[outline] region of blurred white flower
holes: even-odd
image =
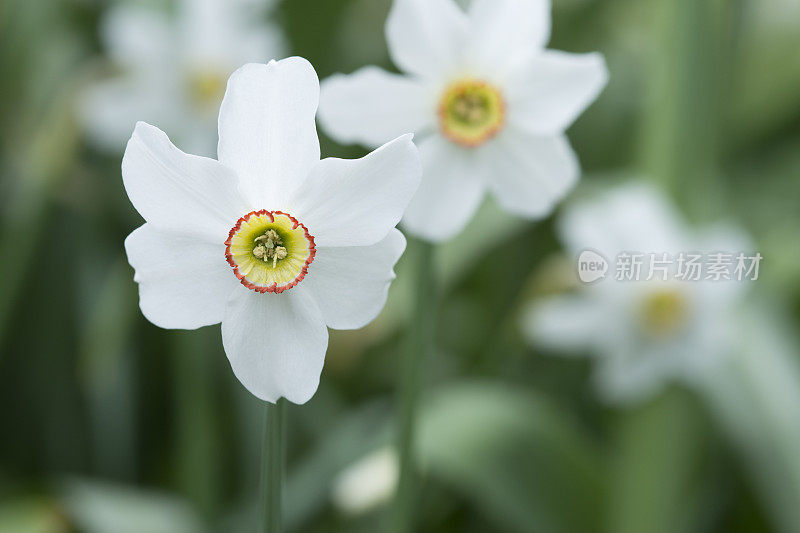
[[[466,14],[451,0],[395,0],[387,21],[386,34],[391,57],[405,75],[392,74],[375,67],[366,67],[348,76],[336,75],[323,82],[320,123],[336,140],[375,146],[397,135],[411,131],[416,132],[424,169],[423,183],[404,217],[404,228],[424,238],[438,242],[451,237],[464,228],[489,190],[506,210],[528,218],[544,217],[573,186],[579,175],[579,164],[563,132],[601,92],[608,78],[603,56],[597,54],[577,55],[544,49],[550,35],[550,0],[474,0]]]
[[[758,22],[770,28],[778,30],[792,28],[796,28],[800,19],[800,4],[795,0],[773,0],[763,4],[760,9],[754,9],[747,14],[751,16]]]
[[[125,243],[130,264],[135,268],[143,314],[159,327],[191,329],[222,322],[223,345],[236,376],[256,397],[273,402],[282,396],[295,403],[305,403],[316,391],[328,341],[326,326],[337,329],[358,329],[374,319],[383,307],[395,264],[405,249],[405,238],[394,228],[419,184],[422,169],[410,134],[397,139],[359,160],[321,159],[314,119],[319,97],[319,83],[313,67],[304,59],[295,57],[276,62],[244,65],[231,76],[219,115],[219,161],[185,154],[172,145],[161,129],[139,122],[123,157],[122,174],[128,197],[147,222],[128,236]]]
[[[117,75],[88,87],[80,104],[80,112],[90,138],[95,144],[110,151],[119,152],[128,138],[131,130],[138,120],[159,124],[173,134],[181,147],[188,151],[208,156],[216,155],[216,120],[228,76],[240,65],[250,62],[266,63],[270,59],[284,55],[285,46],[282,34],[278,27],[262,21],[264,14],[254,8],[251,0],[179,0],[174,17],[162,10],[127,4],[121,4],[109,10],[101,26],[101,37],[109,56],[119,71]]]
[[[733,314],[746,282],[728,281],[680,281],[669,275],[665,281],[660,274],[647,282],[649,261],[644,261],[642,281],[617,281],[612,271],[606,279],[582,286],[575,294],[552,297],[531,305],[524,317],[523,330],[532,343],[567,352],[588,352],[597,358],[595,377],[601,394],[609,401],[636,401],[656,391],[667,381],[675,379],[692,382],[718,363],[721,357],[730,352],[737,324]],[[582,251],[591,249],[610,261],[621,253],[669,254],[675,257],[682,252],[751,251],[748,239],[734,228],[718,226],[702,231],[689,231],[661,193],[647,185],[629,184],[606,193],[599,198],[572,206],[565,211],[559,226],[561,236],[571,256],[577,258]]]
[[[334,481],[331,497],[335,507],[346,514],[362,514],[390,500],[395,493],[399,477],[399,461],[398,456],[394,448],[387,446],[364,457],[340,473]]]

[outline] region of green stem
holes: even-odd
[[[15,315],[14,308],[24,285],[25,276],[30,274],[32,263],[43,236],[48,219],[46,192],[37,184],[21,183],[13,201],[9,203],[10,209],[7,216],[2,219],[0,235],[0,262],[3,266],[3,275],[0,281],[0,344],[4,339]],[[32,175],[22,174],[21,181],[34,181]],[[20,239],[20,235],[25,235],[25,239]],[[4,353],[0,351],[0,359]]]
[[[262,467],[262,492],[264,533],[280,533],[282,529],[282,497],[285,451],[285,417],[286,403],[285,399],[280,399],[274,404],[266,403],[266,412]]]
[[[408,338],[405,353],[401,363],[401,371],[397,394],[398,420],[397,444],[400,463],[400,473],[396,497],[395,520],[395,530],[399,533],[404,533],[413,530],[414,497],[417,492],[415,476],[416,471],[413,446],[417,407],[420,390],[420,367],[431,348],[434,329],[435,301],[434,294],[435,289],[433,261],[433,245],[423,242],[418,242],[415,270],[416,288],[414,296],[413,315],[408,325]]]
[[[691,503],[696,500],[698,492],[697,473],[699,467],[707,457],[704,445],[708,440],[707,423],[694,397],[686,391],[677,388],[668,390],[645,403],[621,411],[613,432],[613,451],[611,466],[607,531],[618,533],[638,533],[644,531],[691,531],[702,519],[701,510]]]
[[[178,481],[181,491],[206,519],[211,520],[219,510],[220,492],[222,468],[218,451],[221,444],[220,433],[216,417],[219,400],[217,383],[216,363],[220,355],[216,350],[217,333],[208,328],[197,331],[177,333],[172,337],[175,341],[174,351],[176,404],[176,421],[175,425]]]
[[[656,49],[650,60],[648,99],[651,104],[646,111],[643,138],[644,155],[646,170],[690,215],[712,213],[718,208],[712,203],[721,199],[720,186],[716,179],[720,115],[719,110],[720,92],[716,75],[725,58],[720,55],[720,1],[672,0],[655,0],[652,32],[656,35]]]

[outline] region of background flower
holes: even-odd
[[[368,512],[374,508],[389,501],[396,489],[399,472],[397,452],[392,448],[387,446],[371,453],[349,466],[339,474],[334,482],[333,490],[331,496],[334,505],[344,513],[357,514]]]
[[[429,240],[444,240],[461,231],[475,213],[486,191],[491,191],[506,210],[530,218],[543,218],[572,187],[579,176],[579,164],[563,132],[597,96],[608,80],[604,60],[599,54],[578,55],[543,50],[550,37],[550,1],[475,0],[466,14],[451,0],[395,0],[386,24],[386,37],[394,63],[407,74],[402,76],[368,66],[349,76],[333,76],[324,83],[320,117],[324,127],[338,140],[374,146],[401,132],[416,131],[425,169],[425,180],[404,218],[405,228]]]
[[[174,135],[181,147],[189,152],[212,156],[216,154],[216,119],[228,76],[240,65],[249,62],[264,62],[282,55],[286,47],[280,28],[264,20],[265,13],[248,0],[179,0],[173,14],[166,10],[129,3],[120,3],[105,15],[101,28],[101,37],[117,74],[88,87],[81,106],[81,113],[92,141],[110,151],[120,151],[138,119],[159,124]]]
[[[530,306],[523,326],[531,342],[568,352],[588,352],[596,357],[595,379],[602,395],[613,401],[640,401],[662,388],[668,381],[676,379],[693,383],[718,366],[722,357],[729,356],[737,344],[737,312],[743,308],[742,298],[747,281],[708,281],[704,272],[699,281],[677,279],[676,260],[680,253],[725,251],[733,255],[742,252],[752,253],[753,245],[735,228],[721,226],[701,231],[688,229],[658,189],[638,184],[629,184],[605,193],[600,197],[570,206],[560,220],[561,235],[573,264],[584,249],[599,252],[612,266],[605,279],[580,288],[575,294],[547,298]],[[614,264],[621,265],[621,254],[642,256],[641,275],[632,281],[617,281],[619,273],[614,271]],[[669,274],[661,275],[658,263],[652,271],[651,264],[663,258],[668,253]]]

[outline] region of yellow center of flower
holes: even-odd
[[[648,334],[659,337],[673,335],[683,328],[688,318],[688,305],[686,299],[680,292],[666,289],[654,292],[648,295],[642,303],[640,316],[643,327]]]
[[[495,136],[503,127],[505,120],[505,102],[500,92],[494,87],[480,80],[464,80],[451,85],[444,93],[441,98],[438,111],[440,128],[443,134],[452,141],[463,146],[470,147],[478,146]]]
[[[189,99],[195,108],[202,111],[211,110],[215,110],[220,103],[224,95],[226,87],[226,78],[220,71],[212,69],[198,69],[190,72],[187,77],[186,82]]]
[[[243,285],[258,292],[280,293],[293,287],[305,277],[309,265],[313,262],[316,252],[314,239],[308,232],[305,226],[292,216],[282,212],[261,210],[249,213],[238,220],[235,226],[231,229],[226,245],[226,259]]]

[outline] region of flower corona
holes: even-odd
[[[500,132],[505,122],[505,102],[499,90],[495,87],[481,80],[464,80],[451,85],[443,94],[438,108],[439,124],[443,135],[453,142],[466,147],[476,147],[489,140]]]
[[[236,276],[245,287],[260,293],[279,293],[292,288],[302,281],[307,273],[309,265],[314,261],[316,251],[314,238],[308,232],[307,228],[295,218],[285,212],[263,210],[251,212],[240,218],[231,230],[225,244],[225,256]]]
[[[640,314],[641,324],[647,334],[657,338],[666,338],[678,334],[686,324],[690,307],[685,295],[674,289],[660,289],[647,294],[640,305]]]
[[[185,74],[186,92],[195,112],[199,113],[217,112],[216,111],[224,95],[227,81],[226,73],[222,69],[207,68],[203,69],[192,69]]]

